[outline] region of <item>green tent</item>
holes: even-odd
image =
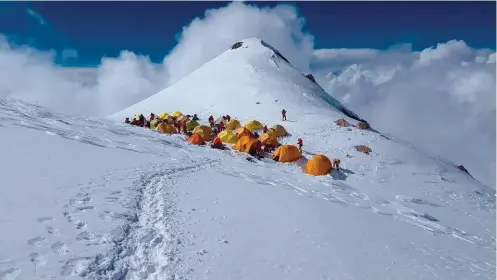
[[[161,121],[158,119],[157,118],[153,119],[150,123],[150,127],[151,129],[155,129],[157,126]]]
[[[188,121],[186,125],[187,127],[187,131],[193,131],[195,127],[199,126],[200,125],[197,121],[193,120],[189,120],[191,121]]]

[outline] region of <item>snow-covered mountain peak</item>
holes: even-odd
[[[253,37],[234,43],[230,48],[171,86],[144,100],[126,109],[111,116],[111,118],[120,120],[138,113],[148,114],[152,112],[157,113],[177,110],[187,113],[196,113],[201,116],[229,114],[242,120],[257,119],[267,122],[279,121],[281,109],[286,109],[294,120],[298,118],[304,120],[307,116],[318,114],[331,120],[344,117],[343,112],[354,119],[359,118],[344,108],[339,102],[329,95],[314,81],[292,66],[289,60],[277,50],[259,38]]]

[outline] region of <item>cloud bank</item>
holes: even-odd
[[[495,51],[481,49],[477,50],[469,48],[463,41],[454,40],[420,52],[402,51],[385,52],[370,50],[357,52],[345,50],[322,50],[315,53],[316,59],[333,56],[343,65],[347,59],[351,64],[335,74],[317,75],[318,80],[323,87],[350,109],[357,112],[380,130],[386,131],[464,166],[477,178],[489,185],[495,186],[496,124],[496,86]]]
[[[453,40],[419,52],[413,52],[409,44],[396,45],[387,50],[363,49],[334,49],[314,50],[314,37],[303,30],[305,21],[293,6],[279,5],[273,8],[261,8],[234,1],[223,8],[209,10],[201,17],[193,19],[179,34],[177,46],[158,64],[151,63],[148,58],[125,50],[117,58],[103,58],[97,68],[63,68],[54,63],[56,56],[71,58],[77,57],[77,51],[67,50],[61,53],[40,51],[24,46],[14,46],[4,37],[0,36],[0,94],[8,95],[44,105],[53,109],[97,116],[105,116],[125,108],[153,94],[180,79],[228,48],[236,41],[249,37],[258,36],[276,48],[298,68],[305,72],[312,72],[324,89],[361,116],[369,120],[377,129],[385,131],[423,147],[459,164],[464,164],[473,175],[485,183],[495,187],[495,135],[496,131],[495,112],[495,50],[472,49],[462,41]]]

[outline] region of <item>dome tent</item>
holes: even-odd
[[[273,154],[273,160],[280,162],[292,162],[296,161],[302,157],[302,156],[298,148],[294,145],[283,145],[279,147],[278,147]]]
[[[256,130],[259,130],[263,128],[263,127],[262,123],[256,120],[253,120],[249,122],[243,126],[248,129],[252,132]]]
[[[307,175],[308,174],[316,176],[326,175],[330,173],[332,171],[333,167],[332,168],[332,163],[329,158],[323,155],[315,155],[306,163],[304,171]]]

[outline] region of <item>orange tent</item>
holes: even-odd
[[[219,137],[215,137],[213,141],[212,142],[213,145],[221,145],[222,143],[221,139]]]
[[[314,155],[307,163],[304,170],[305,173],[316,176],[329,174],[333,168],[331,162],[329,158],[323,155]]]
[[[156,126],[156,131],[160,132],[161,133],[173,134],[177,133],[177,132],[176,128],[172,125],[162,122]]]
[[[258,144],[260,149],[261,142],[259,140],[252,137],[246,136],[242,136],[233,147],[233,149],[238,151],[243,152],[250,153],[248,152],[252,149],[250,148],[257,148],[257,146]]]
[[[294,145],[283,145],[279,147],[278,147],[273,154],[273,159],[278,161],[279,162],[291,162],[296,161],[302,157],[302,156],[298,148]]]
[[[196,145],[201,145],[205,144],[205,142],[200,134],[196,133],[193,133],[187,140],[187,142]]]
[[[239,139],[244,136],[248,136],[252,138],[254,138],[254,136],[250,130],[244,127],[240,127],[235,130],[235,134],[237,137]]]
[[[267,145],[275,147],[279,144],[278,143],[277,138],[272,135],[268,133],[262,133],[264,134],[260,135],[259,139],[263,145],[267,146]]]
[[[210,141],[213,139],[212,134],[212,130],[210,127],[203,125],[199,125],[201,126],[198,126],[193,129],[193,133],[197,133],[200,134],[205,141]]]

